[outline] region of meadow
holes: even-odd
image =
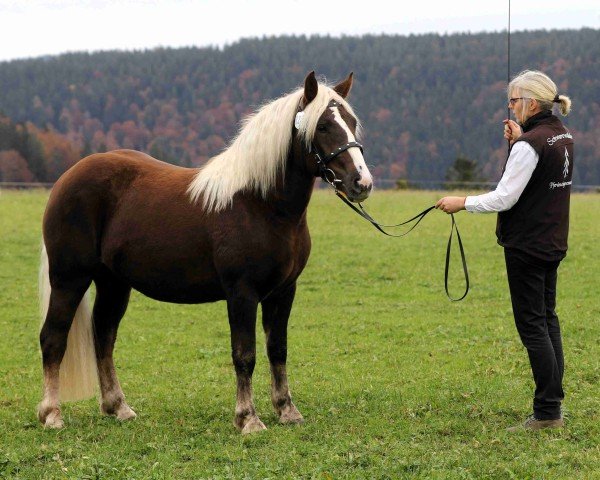
[[[465,301],[453,303],[446,298],[443,287],[443,267],[450,217],[433,211],[409,236],[399,239],[386,238],[347,208],[328,190],[316,191],[308,212],[314,250],[301,278],[289,328],[288,370],[293,399],[307,421],[299,426],[279,426],[269,400],[269,373],[263,338],[259,333],[254,388],[256,407],[268,431],[242,437],[232,425],[236,383],[231,362],[225,304],[181,305],[158,303],[135,292],[119,332],[115,360],[125,394],[139,418],[126,424],[100,415],[96,399],[63,405],[66,428],[59,431],[43,430],[34,413],[41,396],[41,364],[38,343],[37,273],[41,235],[40,227],[47,191],[0,191],[0,478],[33,479],[296,479],[388,479],[409,478],[446,479],[600,479],[600,302],[598,298],[600,194],[577,194],[572,197],[570,252],[559,268],[558,311],[562,323],[566,363],[564,404],[567,427],[559,431],[508,433],[505,428],[521,422],[530,411],[533,384],[526,354],[513,323],[502,251],[494,239],[495,215],[456,215],[466,250],[472,287]],[[436,202],[440,192],[376,191],[364,206],[377,218],[393,223],[409,217]],[[462,290],[462,270],[455,250],[450,282],[454,295]]]

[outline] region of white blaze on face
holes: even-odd
[[[357,170],[360,175],[359,185],[366,187],[370,187],[373,181],[361,151],[358,147],[352,147],[347,150],[350,155]],[[348,138],[347,143],[356,141],[355,137],[342,117],[337,107],[330,107],[335,120],[346,133]]]

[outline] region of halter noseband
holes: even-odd
[[[314,152],[317,162],[317,175],[321,177],[325,181],[335,187],[335,183],[339,183],[342,181],[336,178],[334,171],[327,167],[327,166],[333,159],[345,151],[353,147],[356,147],[360,149],[361,153],[363,152],[363,145],[355,141],[349,142],[337,148],[332,152],[327,155],[323,155],[319,153],[314,143],[311,143],[311,147],[308,153]],[[331,181],[328,175],[332,176]]]

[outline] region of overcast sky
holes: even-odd
[[[358,35],[369,33],[403,34],[435,32],[444,33],[494,31],[506,30],[509,0],[419,0],[408,2],[393,0],[336,0],[120,0],[0,0],[0,61],[75,51],[122,50],[146,49],[161,46],[167,47],[225,45],[242,38],[289,34]],[[589,27],[600,29],[600,0],[511,0],[511,30],[556,29]]]

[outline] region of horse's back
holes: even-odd
[[[87,188],[92,189],[99,187],[106,191],[122,190],[129,187],[134,180],[150,176],[173,175],[177,172],[182,173],[190,170],[174,166],[156,159],[142,152],[131,150],[115,150],[104,153],[96,153],[82,159],[61,176],[53,188],[53,192],[61,193],[66,189],[73,188],[77,190],[83,185]]]
[[[81,160],[62,175],[53,187],[47,206],[44,219],[45,229],[48,222],[63,220],[74,220],[94,217],[98,214],[107,215],[119,200],[138,184],[142,183],[159,189],[167,177],[170,189],[176,189],[179,182],[181,190],[186,188],[185,183],[191,181],[193,174],[190,170],[167,164],[141,152],[130,150],[116,150],[110,152],[93,154]]]

